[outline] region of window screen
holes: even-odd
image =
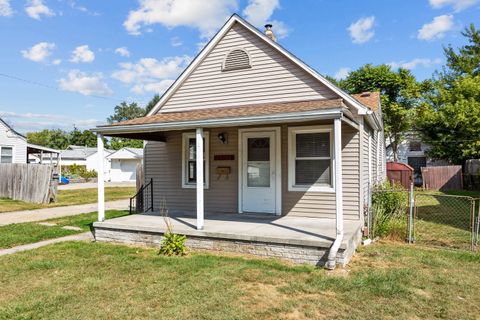
[[[13,161],[13,148],[11,147],[1,147],[0,150],[0,163],[12,163]]]
[[[312,133],[295,133],[295,160],[294,185],[300,186],[321,185],[331,185],[331,156],[330,133],[326,132],[316,132]]]

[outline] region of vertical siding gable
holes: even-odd
[[[159,112],[174,112],[215,107],[225,107],[260,103],[294,101],[337,98],[338,96],[317,80],[250,31],[237,22],[226,34],[164,105]],[[228,71],[222,71],[222,64],[227,54],[232,50],[239,48],[245,50],[251,58],[251,68]]]

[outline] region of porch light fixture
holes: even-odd
[[[223,144],[227,144],[228,142],[228,134],[226,133],[222,133],[224,132],[218,134],[218,138],[222,143]]]

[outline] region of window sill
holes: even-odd
[[[321,187],[323,186],[313,186],[309,187],[303,186],[295,186],[289,185],[288,190],[288,191],[293,192],[307,192],[326,193],[335,193],[335,188],[327,186]]]
[[[185,189],[196,189],[196,184],[182,184],[182,188]],[[209,185],[208,184],[204,184],[204,189],[209,189]]]

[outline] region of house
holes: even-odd
[[[137,165],[142,163],[143,159],[143,149],[139,148],[133,148],[125,147],[110,154],[105,158],[110,162],[109,181],[116,182],[132,181],[136,181],[136,175]]]
[[[147,116],[97,128],[99,150],[103,149],[103,136],[132,138],[146,141],[144,152],[144,184],[152,183],[152,191],[148,188],[142,188],[143,201],[153,205],[153,215],[135,215],[104,221],[104,185],[99,181],[99,222],[94,223],[96,240],[156,244],[164,231],[163,219],[155,215],[165,203],[173,220],[175,232],[188,235],[189,247],[245,252],[328,266],[347,263],[361,239],[363,220],[369,185],[385,178],[385,152],[382,115],[378,92],[349,95],[334,85],[275,41],[271,25],[267,25],[264,34],[237,15],[233,15],[164,94]]]
[[[415,185],[422,185],[422,176],[421,169],[422,167],[437,166],[444,166],[449,164],[445,161],[431,159],[433,158],[428,157],[427,153],[430,148],[429,144],[423,141],[418,133],[412,130],[406,133],[404,139],[398,146],[397,157],[397,161],[408,165],[414,169],[414,181]],[[391,162],[396,160],[395,159],[391,145],[386,145],[386,159]]]
[[[3,120],[0,117],[0,163],[27,163],[27,144],[26,137],[16,131]]]
[[[52,163],[57,166],[59,161],[59,151],[54,149],[33,144],[27,142],[27,138],[13,129],[13,128],[0,118],[0,163],[42,163],[44,156],[50,157]]]

